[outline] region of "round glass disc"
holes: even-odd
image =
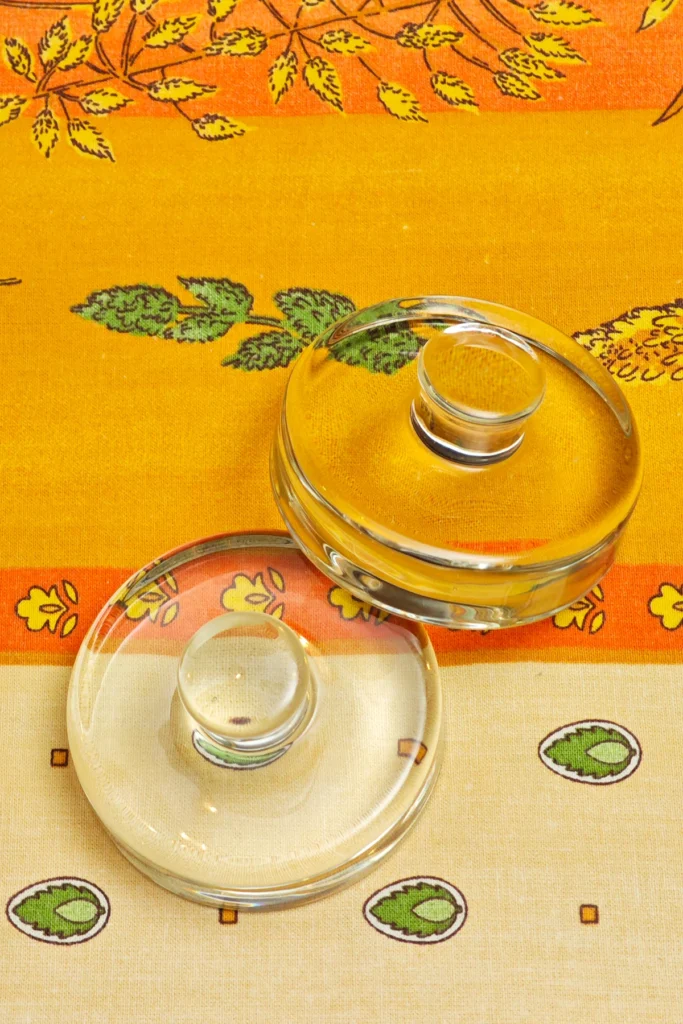
[[[516,625],[551,615],[589,590],[610,566],[618,539],[635,504],[642,475],[637,431],[624,395],[604,367],[576,342],[555,329],[516,310],[477,300],[438,297],[396,300],[350,314],[327,331],[299,356],[289,381],[272,459],[273,488],[290,531],[318,567],[361,597],[398,614],[453,627],[485,629]]]
[[[222,535],[162,557],[127,582],[103,609],[83,643],[73,669],[68,700],[69,743],[79,780],[92,806],[125,856],[165,888],[200,902],[258,908],[306,901],[336,890],[370,868],[393,848],[420,812],[439,770],[441,701],[435,656],[422,626],[392,618],[322,577],[285,534]]]

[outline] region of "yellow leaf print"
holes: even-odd
[[[199,137],[208,141],[218,141],[235,138],[242,136],[248,131],[247,127],[242,123],[226,116],[214,113],[209,113],[192,121],[192,127]]]
[[[179,587],[176,579],[174,575],[170,572],[164,574],[163,579],[164,584],[174,593],[178,593]]]
[[[179,609],[179,605],[177,601],[174,601],[166,607],[162,615],[161,622],[161,626],[165,627],[169,625],[174,621],[178,614]]]
[[[268,71],[268,84],[271,96],[276,105],[294,83],[298,72],[298,60],[295,52],[291,50],[278,56]]]
[[[257,56],[267,48],[268,40],[264,33],[258,28],[248,26],[234,29],[218,38],[206,48],[205,52],[210,55],[229,55],[239,57],[246,57]]]
[[[265,612],[275,599],[275,595],[265,585],[262,573],[258,573],[253,579],[243,573],[237,573],[231,585],[224,590],[221,596],[221,604],[228,611],[258,611]]]
[[[592,329],[576,332],[573,337],[606,367],[610,373],[622,382],[640,382],[649,383],[659,380],[683,381],[683,299],[677,299],[673,303],[651,307],[637,307]]]
[[[178,65],[217,56],[258,57],[273,41],[279,53],[267,70],[267,87],[275,105],[294,89],[300,72],[307,89],[335,110],[344,112],[343,89],[335,56],[356,57],[359,66],[370,75],[383,111],[406,123],[426,121],[417,92],[388,80],[391,58],[386,49],[399,46],[410,53],[437,97],[451,108],[476,113],[479,105],[471,86],[434,59],[435,52],[449,50],[488,74],[481,95],[492,90],[526,101],[542,100],[536,82],[560,80],[565,75],[553,65],[587,62],[562,36],[551,34],[562,26],[573,29],[601,23],[589,6],[573,0],[506,0],[515,10],[502,12],[503,0],[469,0],[462,6],[483,7],[487,16],[472,22],[459,3],[439,0],[429,12],[420,11],[417,0],[411,6],[418,21],[404,23],[400,12],[411,7],[370,0],[347,10],[334,0],[321,17],[306,17],[305,10],[322,7],[327,0],[301,0],[301,4],[280,10],[268,0],[262,0],[258,25],[231,25],[239,0],[206,0],[203,9],[211,22],[203,39],[190,47],[185,39],[201,25],[202,13],[183,12],[156,21],[150,13],[159,0],[87,0],[74,7],[89,7],[94,38],[87,34],[73,40],[66,15],[42,33],[36,69],[30,47],[21,39],[0,40],[9,69],[29,82],[40,81],[40,90],[32,97],[0,97],[0,126],[14,119],[25,101],[45,99],[46,112],[36,116],[33,127],[34,144],[48,158],[60,137],[56,114],[64,110],[70,143],[81,152],[101,160],[114,160],[110,144],[89,121],[73,117],[74,108],[83,115],[96,117],[122,110],[140,90],[156,101],[169,104],[188,121],[198,139],[211,142],[239,138],[251,129],[220,110],[191,118],[180,105],[217,91],[216,87],[174,75]],[[207,320],[186,318],[172,328],[175,336],[206,335],[218,327]],[[648,28],[673,7],[676,0],[640,0],[648,8],[643,25]],[[68,73],[83,66],[96,75],[66,81],[58,76],[47,84],[56,72]],[[655,123],[670,118],[682,108],[683,102],[679,95]],[[15,7],[41,6],[42,0],[0,0]],[[144,59],[144,50],[169,50],[166,60]],[[364,57],[371,50],[387,70],[373,67]],[[523,36],[523,21],[530,27],[546,29]],[[491,54],[499,61],[498,70],[490,64]],[[55,3],[51,6],[65,9],[70,5]],[[321,51],[335,58],[312,55]],[[90,89],[84,98],[80,88]]]
[[[71,35],[67,17],[65,16],[48,28],[40,40],[38,46],[39,56],[43,65],[46,69],[51,67],[59,61],[65,54],[69,46]]]
[[[642,31],[655,26],[663,21],[673,10],[679,0],[651,0],[644,12],[638,31]]]
[[[526,100],[537,101],[542,99],[541,95],[533,85],[521,75],[513,72],[496,72],[493,76],[494,83],[504,95]]]
[[[74,612],[65,620],[60,633],[61,638],[66,638],[75,628],[78,622],[78,615]]]
[[[4,45],[4,58],[7,65],[12,71],[31,82],[36,82],[36,77],[33,68],[33,58],[31,52],[26,44],[22,40],[14,38],[6,38]]]
[[[104,33],[108,32],[118,19],[124,7],[125,0],[95,0],[92,16],[92,26],[95,32],[100,33]]]
[[[359,600],[342,587],[336,586],[331,589],[328,595],[329,603],[338,609],[342,619],[348,622],[360,617],[368,623],[371,617],[375,617],[377,626],[389,617],[388,612],[376,608],[368,602]]]
[[[48,593],[40,587],[30,587],[28,596],[20,600],[15,609],[18,617],[25,620],[27,629],[33,632],[37,632],[47,627],[51,633],[55,633],[60,619],[67,609],[58,592],[56,587],[52,586]]]
[[[590,624],[589,630],[591,634],[598,632],[604,624],[605,620],[605,611],[600,611],[595,615]]]
[[[601,19],[597,17],[587,8],[570,0],[543,0],[535,6],[527,9],[534,19],[540,22],[574,28],[579,28],[591,24],[601,24]]]
[[[64,56],[59,62],[57,66],[60,71],[69,71],[74,69],[84,63],[89,57],[92,47],[92,36],[88,35],[82,35],[81,37],[73,41],[69,46]]]
[[[103,88],[90,91],[82,96],[80,100],[80,104],[83,110],[91,115],[98,116],[106,115],[123,107],[133,101],[124,96],[115,89],[107,88]]]
[[[671,631],[679,628],[683,622],[683,585],[680,589],[668,583],[663,583],[660,587],[658,594],[651,598],[649,602],[650,613],[661,620],[661,625],[666,629]]]
[[[435,49],[444,46],[451,46],[463,39],[463,33],[447,25],[436,25],[428,22],[422,25],[407,23],[397,34],[395,38],[399,45],[408,48],[423,49],[430,48]]]
[[[305,64],[303,74],[306,85],[321,99],[339,111],[343,111],[341,83],[337,72],[333,65],[322,57],[314,57]]]
[[[237,5],[237,0],[209,0],[208,5],[208,14],[215,22],[219,23],[227,18],[235,9]]]
[[[62,582],[63,589],[69,601],[73,604],[78,604],[79,600],[78,593],[74,585],[65,579]]]
[[[197,27],[201,17],[200,14],[166,19],[160,22],[148,33],[144,37],[145,45],[149,48],[165,48],[180,42]]]
[[[435,73],[431,76],[430,83],[435,94],[450,105],[474,113],[478,113],[478,106],[476,102],[474,92],[470,86],[458,77],[441,71]]]
[[[512,47],[503,51],[499,55],[500,61],[513,71],[532,78],[548,81],[564,78],[564,74],[552,67],[539,57],[534,54],[526,52],[516,47]]]
[[[448,25],[436,25],[428,22],[418,28],[417,34],[422,46],[429,49],[436,49],[445,46],[453,46],[463,39],[464,34]]]
[[[389,113],[401,120],[426,122],[426,118],[422,113],[417,98],[405,88],[396,83],[381,81],[378,86],[377,94],[380,101]]]
[[[285,588],[284,580],[281,574],[276,570],[272,568],[269,568],[268,571],[271,581],[276,588],[279,592],[284,592]]]
[[[326,50],[331,53],[346,55],[354,55],[360,53],[371,51],[373,48],[370,42],[362,37],[345,29],[335,29],[326,32],[319,38],[319,44]]]
[[[32,128],[32,135],[34,143],[42,154],[48,159],[59,138],[59,125],[57,119],[51,110],[46,107],[39,111],[34,120]]]
[[[68,122],[68,133],[71,144],[83,153],[102,159],[108,159],[114,162],[114,156],[109,144],[100,132],[86,120],[74,118]]]
[[[21,112],[22,108],[27,102],[27,98],[18,95],[0,96],[0,126],[9,123],[18,117]]]
[[[192,100],[202,96],[216,92],[216,86],[203,85],[187,78],[169,78],[152,83],[148,90],[149,95],[157,101],[174,103]]]
[[[523,38],[525,44],[543,57],[555,63],[587,63],[584,59],[572,45],[561,37],[553,34],[533,33]]]

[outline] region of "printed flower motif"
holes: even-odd
[[[242,612],[247,611],[260,611],[281,619],[284,612],[284,606],[282,602],[276,604],[278,599],[277,594],[266,586],[263,573],[258,573],[252,578],[243,573],[238,573],[229,587],[224,590],[221,596],[221,604],[228,611]],[[277,570],[269,567],[268,572],[270,580],[275,591],[284,592],[285,586],[283,578]]]
[[[652,615],[660,619],[662,627],[671,631],[678,629],[683,622],[683,585],[679,589],[668,583],[662,583],[658,594],[651,598],[649,602],[649,610]]]
[[[176,618],[179,610],[179,605],[177,601],[172,599],[172,594],[178,593],[178,586],[174,576],[170,573],[165,574],[157,579],[153,579],[142,587],[138,587],[138,582],[146,575],[144,571],[135,576],[116,597],[115,602],[126,608],[126,617],[134,621],[139,621],[147,617],[155,623],[161,612],[160,625],[167,626]]]
[[[64,594],[63,599],[56,585],[51,586],[49,592],[38,586],[29,588],[28,596],[23,598],[17,603],[15,611],[17,616],[25,621],[26,627],[30,632],[38,632],[47,627],[50,633],[55,633],[61,620],[62,622],[60,637],[65,638],[74,630],[78,621],[78,613],[67,614],[70,610],[70,605],[78,605],[78,594],[76,588],[67,580],[62,580],[62,587]]]
[[[557,628],[566,629],[572,626],[583,632],[588,623],[588,634],[596,634],[604,625],[606,617],[604,610],[596,611],[596,600],[600,602],[604,600],[604,595],[601,587],[597,584],[590,593],[568,607],[557,613],[553,618],[553,623]]]
[[[129,597],[122,600],[126,608],[126,616],[133,620],[140,620],[147,616],[154,622],[158,615],[160,608],[169,598],[157,583],[150,583]]]
[[[389,612],[376,608],[368,602],[359,600],[350,593],[341,587],[337,586],[331,589],[328,595],[328,599],[331,605],[338,608],[341,618],[346,621],[351,621],[360,617],[368,623],[373,616],[378,626],[389,617]]]
[[[683,298],[668,304],[650,307],[637,307],[593,329],[575,333],[574,338],[597,358],[610,372],[622,382],[651,382],[662,378],[676,381],[683,380]]]

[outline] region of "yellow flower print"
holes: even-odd
[[[277,598],[276,594],[270,590],[264,581],[264,573],[258,573],[252,578],[243,573],[237,573],[231,585],[224,590],[221,596],[221,604],[228,611],[261,611],[272,615],[278,618],[282,618],[285,606],[280,602],[276,607],[272,607]],[[270,580],[277,590],[284,591],[285,587],[283,578],[275,569],[268,569]]]
[[[66,610],[66,606],[62,601],[55,586],[48,592],[39,587],[31,587],[28,597],[19,601],[16,610],[18,616],[26,621],[27,628],[31,631],[37,632],[47,626],[50,632],[55,633],[59,620]]]
[[[388,618],[389,612],[375,608],[371,603],[357,599],[351,593],[338,586],[331,589],[328,595],[328,599],[331,605],[338,608],[342,619],[350,621],[360,617],[367,623],[371,617],[375,617],[378,625]]]
[[[62,585],[65,595],[63,599],[56,585],[51,586],[49,592],[38,586],[29,588],[28,596],[21,599],[16,606],[16,615],[25,622],[27,629],[32,632],[38,632],[46,628],[54,634],[63,616],[69,611],[70,604],[78,604],[78,594],[75,587],[69,581],[63,580]],[[78,613],[71,613],[63,620],[60,636],[63,638],[69,635],[78,623]]]
[[[126,616],[133,620],[140,620],[147,616],[154,622],[158,616],[160,608],[169,598],[156,582],[152,582],[131,596],[123,599],[123,603],[126,608]]]
[[[175,600],[170,605],[171,595],[178,592],[178,585],[172,574],[168,573],[156,579],[152,580],[138,589],[137,584],[144,577],[144,572],[134,577],[130,584],[124,587],[115,598],[115,603],[123,605],[126,610],[126,617],[134,621],[139,621],[147,617],[154,623],[162,612],[160,624],[165,627],[174,620],[178,613],[178,604]],[[170,595],[165,588],[171,591]]]
[[[683,586],[679,589],[668,583],[663,583],[660,587],[659,593],[649,600],[649,609],[652,615],[660,619],[662,627],[668,630],[674,630],[679,628],[683,622]]]
[[[588,624],[588,632],[595,635],[604,625],[606,617],[603,610],[597,610],[596,601],[600,602],[604,600],[604,595],[600,586],[596,585],[591,592],[554,616],[552,621],[556,627],[562,629],[574,627],[583,632]]]

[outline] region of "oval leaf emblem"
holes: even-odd
[[[418,876],[400,880],[374,893],[364,904],[363,912],[367,921],[379,932],[400,941],[416,943],[437,943],[452,937],[464,924],[467,914],[467,905],[464,897],[458,889],[442,879],[425,876]]]
[[[7,917],[18,930],[34,939],[57,944],[73,944],[89,940],[104,928],[110,916],[110,905],[107,897],[100,889],[86,880],[75,878],[56,878],[42,881],[25,888],[13,896],[7,904]]]
[[[640,745],[636,737],[621,726],[611,722],[589,720],[570,724],[555,731],[540,742],[539,755],[543,763],[557,774],[575,781],[593,784],[608,784],[620,781],[633,773],[639,765],[642,756]]]

